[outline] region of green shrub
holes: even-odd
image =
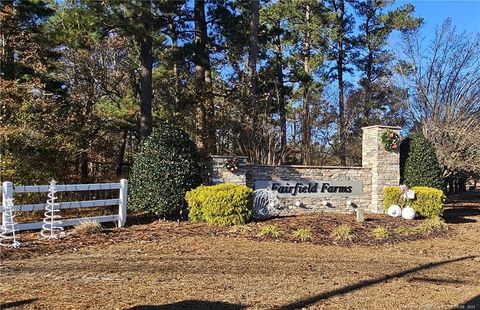
[[[352,241],[354,237],[354,235],[350,226],[346,224],[344,224],[334,228],[336,229],[332,232],[331,237],[336,241]]]
[[[301,228],[294,231],[293,235],[297,238],[298,238],[303,242],[308,241],[306,240],[311,240],[311,229],[305,228]]]
[[[376,239],[384,239],[388,237],[389,235],[389,233],[387,229],[383,227],[379,226],[380,227],[376,227],[373,231],[374,235]]]
[[[419,215],[431,218],[440,216],[443,214],[443,210],[445,198],[443,191],[434,188],[424,187],[414,187],[413,189],[415,192],[415,198],[410,205]]]
[[[401,197],[402,193],[399,187],[400,186],[389,186],[384,188],[383,195],[383,206],[386,211],[392,204],[394,204],[401,205],[402,201]]]
[[[282,231],[278,226],[274,225],[266,225],[262,227],[258,235],[260,237],[266,236],[270,236],[276,238],[278,238],[282,233]]]
[[[253,190],[243,185],[227,184],[220,184],[213,186],[200,186],[193,190],[186,193],[186,198],[189,208],[189,219],[193,222],[203,221],[210,224],[227,225],[238,225],[246,223],[250,218],[252,213],[253,199]]]
[[[443,191],[434,188],[426,187],[413,187],[412,190],[415,191],[415,199],[407,201],[407,204],[415,210],[418,215],[428,217],[432,217],[441,216],[443,213],[443,206],[445,198]],[[384,199],[383,203],[384,209],[388,209],[389,206],[393,204],[402,204],[401,192],[398,186],[392,186],[384,188]]]
[[[151,212],[166,217],[178,217],[181,210],[187,210],[184,198],[187,191],[198,186],[201,182],[200,156],[194,144],[185,132],[172,125],[163,125],[154,130],[148,139],[143,144],[139,153],[135,158],[130,177],[129,201],[128,206],[133,209]]]
[[[405,147],[408,151],[405,157],[405,161],[403,175],[405,184],[410,187],[417,186],[422,186],[431,187],[439,189],[443,189],[444,185],[442,175],[442,171],[440,167],[434,150],[429,141],[420,133],[414,133],[408,138],[407,138],[405,143],[409,143],[408,147]]]

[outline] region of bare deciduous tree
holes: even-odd
[[[406,60],[400,68],[405,76],[409,77],[410,89],[415,90],[406,109],[410,112],[410,117],[415,128],[422,131],[434,146],[440,163],[444,166],[444,177],[447,178],[462,173],[478,173],[480,169],[480,144],[478,140],[480,129],[480,34],[469,36],[465,33],[457,33],[450,20],[446,20],[437,30],[435,36],[427,50],[422,49],[422,39],[418,33],[410,34],[406,40]]]

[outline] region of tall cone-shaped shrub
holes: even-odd
[[[442,171],[439,165],[434,149],[428,140],[421,133],[414,133],[407,139],[406,143],[408,143],[408,152],[405,157],[405,162],[403,175],[405,184],[410,187],[417,186],[425,186],[439,189],[443,189],[444,185],[442,175]]]
[[[151,212],[169,218],[175,218],[182,217],[182,212],[187,210],[185,199],[185,193],[201,184],[201,158],[194,144],[184,131],[173,125],[163,125],[154,129],[152,133],[142,146],[141,150],[135,159],[130,176],[130,190],[128,204],[131,209]]]

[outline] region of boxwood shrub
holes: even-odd
[[[130,177],[130,185],[128,206],[132,209],[150,212],[169,218],[178,218],[182,210],[186,211],[185,193],[201,184],[201,158],[194,144],[184,131],[173,125],[163,125],[156,128],[142,146],[140,151],[135,158]]]
[[[443,210],[445,197],[443,191],[434,188],[418,186],[410,188],[415,192],[415,199],[408,201],[408,205],[414,209],[418,215],[431,218],[432,217],[440,216],[443,214]],[[400,205],[402,202],[401,195],[401,189],[397,186],[389,186],[384,189],[383,198],[383,203],[384,209],[388,209],[389,205],[396,204]]]
[[[193,190],[186,193],[186,199],[189,209],[189,219],[193,222],[206,222],[210,224],[223,225],[236,225],[246,223],[250,218],[252,214],[253,198],[253,190],[243,185],[227,184],[220,184],[212,186],[200,186]]]

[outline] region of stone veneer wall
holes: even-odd
[[[210,157],[211,161],[210,165],[212,169],[210,179],[213,184],[226,183],[231,183],[235,184],[246,185],[247,161],[247,157],[241,156],[236,157],[241,161],[238,166],[239,168],[237,172],[233,173],[227,170],[224,166],[226,160],[233,158],[233,156],[212,155]]]
[[[281,198],[282,203],[286,213],[320,212],[329,211],[347,211],[346,201],[349,200],[360,208],[364,209],[368,209],[371,198],[371,184],[370,169],[361,167],[336,167],[287,165],[283,166],[250,165],[247,169],[246,177],[248,186],[254,188],[255,182],[263,180],[269,181],[280,180],[286,181],[303,180],[336,181],[361,181],[363,186],[363,195],[345,195],[329,197],[289,197]],[[294,206],[296,201],[300,201],[303,206],[299,207]],[[325,200],[329,205],[324,205]]]
[[[350,200],[359,207],[368,211],[378,213],[383,213],[383,191],[385,187],[399,185],[400,171],[399,151],[386,151],[381,141],[381,134],[385,131],[391,131],[399,133],[400,128],[396,127],[375,125],[363,128],[362,149],[362,167],[326,167],[282,165],[277,166],[255,165],[247,164],[247,157],[238,157],[241,161],[238,172],[234,173],[226,170],[223,166],[226,160],[233,156],[212,156],[212,173],[211,178],[213,184],[224,183],[235,183],[254,187],[255,181],[260,180],[268,181],[273,180],[281,180],[285,181],[296,180],[345,181],[361,181],[363,185],[363,196],[342,196],[307,198],[306,197],[282,198],[286,213],[337,211],[347,211],[346,201]],[[303,203],[302,207],[294,206],[297,200]],[[324,206],[325,201],[330,205]]]

